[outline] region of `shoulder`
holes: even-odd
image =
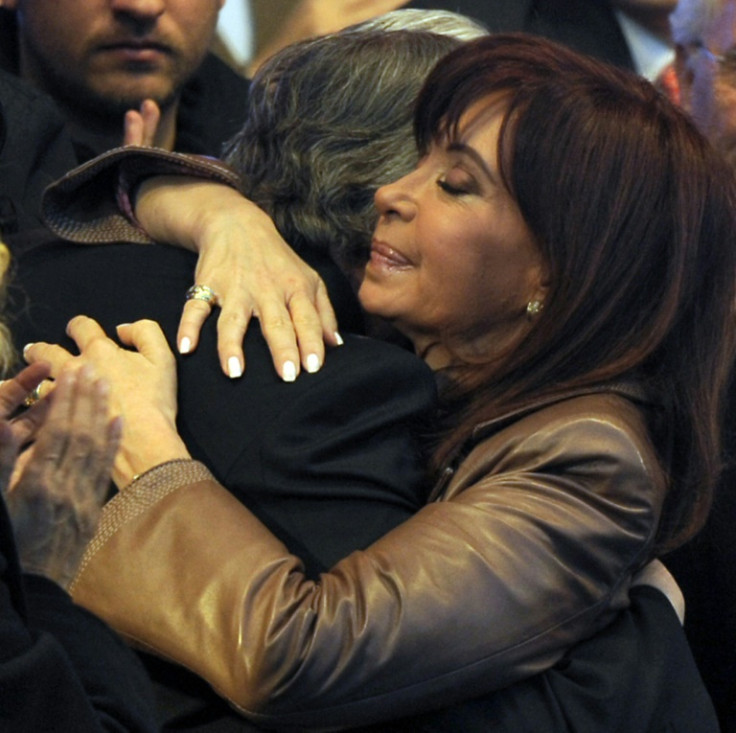
[[[433,372],[418,356],[411,351],[391,343],[367,336],[347,334],[344,345],[331,351],[331,355],[345,354],[351,357],[370,355],[374,356],[378,361],[371,366],[378,369],[385,368],[385,364],[398,365],[412,372],[426,374],[432,376]]]
[[[2,199],[3,219],[0,223],[6,233],[40,226],[39,210],[41,195],[45,187],[76,164],[76,156],[63,119],[50,98],[21,80],[0,71],[0,195]]]
[[[53,110],[60,117],[50,97],[27,82],[10,73],[0,69],[0,96],[5,104],[12,102],[18,104],[32,104],[44,109]]]
[[[603,388],[597,390],[552,398],[489,422],[478,427],[475,432],[476,442],[500,441],[526,445],[535,444],[541,446],[565,443],[570,451],[593,452],[610,450],[614,446],[624,449],[629,444],[639,452],[649,453],[654,450],[647,425],[647,411],[657,409],[635,395],[628,395],[620,390]]]
[[[648,431],[645,405],[616,392],[601,391],[594,393],[574,396],[527,411],[517,419],[498,422],[498,429],[494,431],[492,423],[485,427],[484,437],[477,442],[458,471],[458,478],[465,474],[465,485],[478,481],[503,483],[512,475],[534,475],[535,479],[581,497],[605,497],[620,506],[645,508],[650,513],[658,514],[667,489],[667,479]]]
[[[381,394],[421,391],[435,395],[436,389],[434,373],[419,357],[403,348],[368,337],[348,335],[343,346],[334,349],[327,354],[323,371],[323,379],[344,382],[359,390],[360,386],[377,385]]]
[[[367,337],[346,335],[344,345],[327,351],[322,369],[313,374],[301,373],[295,383],[285,384],[276,377],[264,344],[259,338],[260,358],[246,346],[246,355],[250,354],[249,368],[257,366],[265,390],[272,381],[272,391],[281,406],[277,410],[270,406],[267,411],[281,422],[289,415],[290,426],[281,425],[278,430],[293,429],[326,419],[330,422],[348,424],[365,423],[376,419],[393,422],[406,419],[408,415],[424,415],[427,420],[436,405],[436,386],[433,372],[414,354],[396,346]],[[264,376],[261,367],[267,372]]]
[[[595,393],[572,396],[531,410],[517,419],[504,424],[494,433],[488,432],[488,445],[498,442],[523,447],[527,456],[530,448],[536,446],[541,457],[547,457],[547,453],[553,453],[562,460],[569,460],[575,457],[610,456],[617,455],[636,464],[658,463],[647,425],[646,406],[616,392],[601,391]]]
[[[649,442],[648,431],[646,425],[646,410],[650,409],[643,403],[617,392],[603,390],[598,392],[574,395],[536,408],[523,418],[509,426],[510,430],[514,424],[522,432],[544,433],[548,431],[561,434],[580,433],[588,434],[591,430],[625,434],[634,437],[639,441]]]
[[[13,145],[21,144],[28,139],[28,145],[45,143],[58,136],[65,127],[65,121],[51,97],[26,81],[0,69],[0,110],[2,110],[3,123]],[[61,175],[77,162],[70,149],[68,160],[63,162],[70,164],[66,168],[60,169],[57,175]],[[10,153],[18,156],[18,151],[14,149]]]
[[[578,51],[595,56],[610,63],[628,68],[634,68],[628,47],[610,3],[585,0],[457,0],[453,9],[484,22],[491,32],[513,32],[522,31],[541,35],[569,46]]]

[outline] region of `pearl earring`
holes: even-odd
[[[543,302],[539,300],[533,300],[528,302],[526,310],[527,316],[531,319],[538,315],[543,308]]]

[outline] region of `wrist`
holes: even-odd
[[[178,434],[174,425],[159,414],[147,418],[143,417],[137,420],[135,425],[130,426],[126,424],[120,448],[116,457],[112,478],[119,489],[128,485],[138,476],[161,464],[175,460],[188,460],[192,457]]]
[[[233,188],[218,186],[216,191],[210,183],[204,183],[197,195],[199,202],[209,195],[208,205],[198,207],[192,225],[192,236],[193,246],[197,251],[201,251],[202,245],[211,242],[219,246],[219,242],[235,240],[234,233],[238,233],[238,241],[249,242],[253,236],[280,237],[271,217],[255,203]]]

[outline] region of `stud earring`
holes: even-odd
[[[532,319],[540,313],[543,308],[543,302],[539,300],[533,300],[527,303],[526,311],[528,318]]]

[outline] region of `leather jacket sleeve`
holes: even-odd
[[[546,406],[488,433],[469,454],[439,498],[365,550],[351,554],[314,582],[305,579],[299,561],[247,510],[217,484],[199,463],[164,464],[142,477],[109,504],[72,590],[75,600],[102,616],[128,639],[192,669],[251,719],[276,729],[325,729],[374,722],[449,704],[502,687],[551,667],[573,643],[596,632],[627,604],[630,575],[648,560],[666,483],[649,440],[640,408],[617,395],[593,394]]]
[[[146,179],[159,175],[184,175],[224,184],[236,189],[240,189],[240,178],[234,171],[217,159],[184,153],[171,152],[156,148],[126,146],[113,149],[77,167],[45,189],[41,205],[41,214],[44,222],[51,231],[66,240],[82,244],[98,244],[120,242],[151,244],[152,240],[138,224],[133,213],[132,199],[137,186]]]

